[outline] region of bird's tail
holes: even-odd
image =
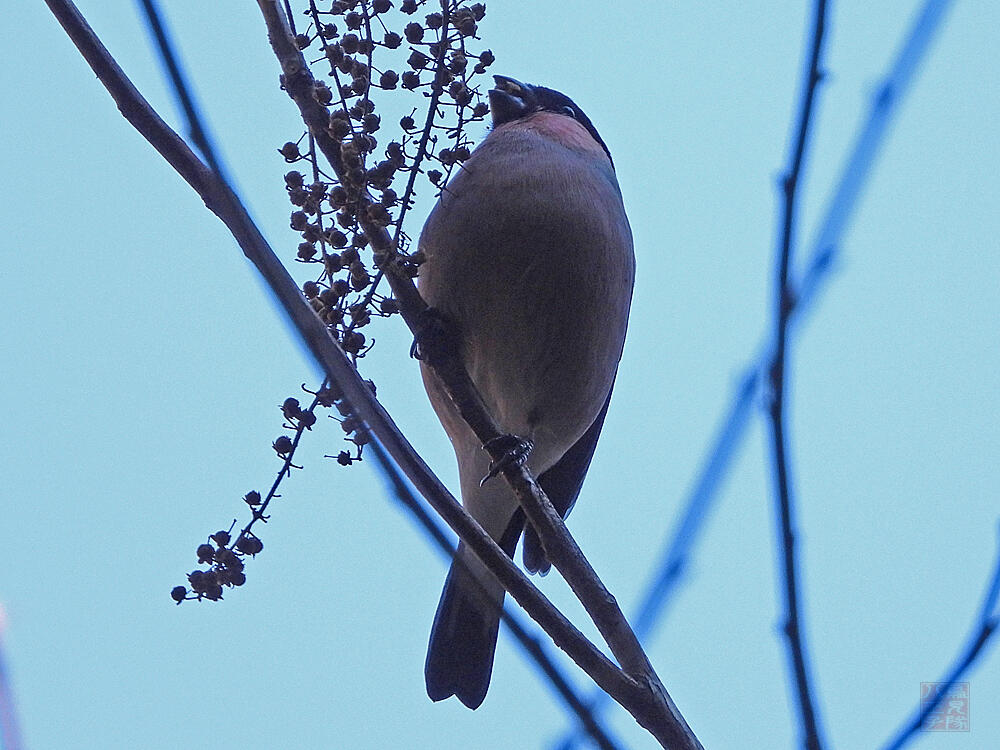
[[[454,695],[470,709],[476,709],[483,702],[490,683],[504,594],[501,584],[464,545],[460,545],[448,575],[433,624],[425,667],[425,678],[428,695],[434,702]]]

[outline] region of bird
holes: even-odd
[[[624,345],[635,272],[632,235],[610,151],[589,118],[568,96],[549,88],[494,75],[495,84],[488,94],[492,127],[439,196],[421,231],[417,246],[423,255],[417,281],[421,296],[456,339],[454,347],[490,413],[512,440],[511,459],[525,463],[564,519],[577,499],[603,426]],[[434,702],[455,696],[471,710],[481,706],[489,687],[505,590],[470,549],[460,543],[450,568],[432,626],[425,666],[426,691]],[[425,357],[420,372],[430,401],[453,446],[457,458],[463,506],[511,558],[524,531],[523,562],[528,572],[546,574],[550,567],[537,533],[525,517],[512,490],[501,479],[483,480],[499,470],[458,412]]]

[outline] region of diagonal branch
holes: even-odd
[[[788,169],[782,183],[784,198],[776,290],[775,347],[769,373],[771,389],[770,411],[772,427],[777,509],[780,523],[786,617],[784,629],[788,642],[800,712],[804,747],[808,750],[821,750],[822,743],[812,695],[799,608],[799,597],[796,570],[793,506],[787,450],[787,432],[784,417],[785,392],[786,349],[789,322],[794,308],[794,294],[788,279],[791,262],[798,182],[801,174],[817,85],[820,79],[820,59],[825,28],[826,0],[817,0],[813,25],[813,36],[804,83],[797,132]]]
[[[659,564],[646,588],[633,618],[635,634],[646,644],[655,627],[663,618],[666,603],[684,580],[687,573],[692,553],[709,513],[713,510],[717,487],[722,482],[729,459],[739,447],[746,427],[751,421],[760,378],[760,368],[752,363],[738,383],[736,398],[730,412],[722,422],[714,440],[714,448],[697,479],[662,551]],[[574,750],[585,737],[577,727],[571,727],[551,746],[560,750]],[[595,715],[600,715],[608,703],[608,695],[593,689],[588,704]]]
[[[578,631],[524,575],[441,484],[401,433],[314,312],[229,187],[189,149],[139,94],[70,0],[46,0],[46,3],[117,104],[123,115],[200,195],[207,207],[225,223],[246,255],[260,271],[319,364],[422,495],[494,573],[503,586],[560,647],[606,691],[610,693],[666,748],[701,748],[653,672],[613,598],[596,582],[578,580],[577,571],[590,569],[585,560],[566,557],[578,552],[555,511],[526,471],[508,470],[507,475],[554,554],[552,560],[574,574],[563,573],[583,591],[598,591],[597,599],[586,600],[591,617],[606,616],[597,625],[629,673],[620,670]],[[307,84],[310,96],[296,99],[311,130],[315,130],[321,149],[326,120],[317,119],[318,112],[304,100],[312,100],[312,79],[297,48],[293,57],[287,55],[290,39],[280,10],[274,3],[258,0],[269,23],[269,33],[283,67],[286,87],[294,98]],[[411,281],[408,287],[396,279],[397,297],[412,317],[407,323],[415,327],[416,315],[425,307]],[[370,234],[374,249],[382,251],[384,267],[394,269],[395,256],[383,235]],[[474,394],[468,376],[458,363],[441,380],[462,386],[461,374]],[[500,433],[484,410],[472,415],[479,429]],[[331,160],[336,170],[340,159]]]
[[[646,707],[640,711],[642,718],[630,709],[639,722],[661,740],[676,743],[696,741],[653,669],[613,595],[606,589],[536,481],[525,467],[510,466],[503,472],[518,498],[529,520],[539,532],[547,556],[564,577],[590,616],[626,674],[640,686],[646,697]],[[338,177],[345,178],[345,171],[338,144],[328,131],[329,113],[314,95],[315,81],[276,0],[258,0],[268,33],[268,38],[283,71],[282,81],[286,91],[296,104],[305,123]],[[428,361],[464,419],[495,461],[504,458],[499,438],[503,433],[485,406],[457,353]],[[415,336],[420,332],[427,307],[409,276],[397,264],[396,250],[386,229],[359,215],[359,220],[375,252],[376,259],[399,303],[401,314]]]
[[[622,682],[622,673],[590,643],[557,611],[455,500],[408,443],[316,315],[299,294],[297,287],[234,195],[159,116],[133,86],[69,0],[46,0],[47,4],[115,100],[124,116],[194,189],[234,235],[242,250],[261,272],[306,341],[314,357],[393,456],[409,478],[466,543],[491,564],[491,569],[508,587],[515,599],[547,629],[559,631],[555,637],[568,652],[576,652],[604,682]]]
[[[546,677],[550,686],[577,718],[579,731],[589,737],[600,750],[619,750],[620,746],[612,737],[575,689],[561,668],[552,659],[537,637],[509,607],[501,612],[502,620],[526,655]],[[208,131],[181,67],[180,57],[162,20],[155,0],[140,0],[171,84],[184,112],[190,136],[209,166],[219,175],[226,177]],[[412,491],[377,440],[368,446],[379,472],[386,484],[388,491],[407,509],[434,542],[450,559],[454,558],[454,547],[443,529]],[[292,448],[274,482],[255,513],[254,520],[261,516],[275,493],[278,485],[287,473],[304,428],[300,424],[292,443]],[[6,715],[3,709],[2,667],[0,663],[0,716]],[[436,105],[432,102],[427,116],[430,122]],[[414,171],[406,191],[407,196],[411,193]],[[314,398],[307,412],[316,406],[319,398]],[[426,149],[426,137],[421,141],[420,150]],[[247,526],[237,537],[244,537],[249,530]],[[429,135],[429,125],[424,132]]]
[[[225,172],[209,133],[203,125],[200,113],[165,24],[160,13],[155,0],[139,0],[152,36],[175,95],[188,123],[188,129],[191,140],[196,145],[202,156],[212,169],[225,177]]]
[[[579,731],[590,738],[600,750],[620,750],[620,745],[613,740],[587,703],[577,692],[559,667],[551,658],[537,638],[510,607],[506,606],[501,613],[501,620],[540,670],[545,674],[553,688],[579,720]],[[445,553],[449,560],[462,560],[454,557],[455,547],[437,521],[417,498],[377,441],[373,441],[367,447],[384,470],[382,474],[389,492],[413,515],[439,549]]]

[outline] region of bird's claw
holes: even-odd
[[[484,450],[502,449],[505,453],[500,459],[491,461],[489,469],[487,473],[480,482],[480,487],[504,470],[509,467],[518,467],[524,464],[534,446],[531,440],[512,434],[505,434],[491,440],[482,446]]]
[[[431,361],[437,359],[446,354],[453,348],[457,339],[455,327],[440,311],[432,307],[428,307],[420,315],[420,327],[414,337],[410,350],[411,358],[424,361]]]

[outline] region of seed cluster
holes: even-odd
[[[362,331],[374,317],[386,317],[399,312],[395,300],[379,292],[381,255],[370,253],[371,240],[364,228],[389,230],[398,267],[415,277],[421,254],[407,253],[409,241],[402,227],[422,175],[437,190],[443,189],[453,171],[470,156],[471,141],[466,133],[468,124],[484,120],[489,108],[479,95],[478,80],[495,59],[489,50],[471,51],[486,5],[455,0],[444,0],[434,7],[425,0],[403,0],[397,10],[391,0],[337,0],[322,8],[312,0],[307,10],[308,28],[295,36],[299,49],[322,52],[312,65],[329,71],[317,80],[312,96],[330,112],[326,133],[336,144],[339,167],[332,176],[321,165],[314,139],[307,135],[278,149],[288,163],[308,162],[308,174],[298,168],[285,174],[286,189],[293,208],[289,225],[301,235],[296,260],[317,266],[317,276],[303,284],[302,291],[349,355],[356,359],[368,352],[370,343]],[[414,92],[421,94],[421,107],[413,107],[387,135],[376,99],[383,110],[396,103],[389,96],[412,98]],[[441,8],[416,20],[429,7]],[[418,120],[416,113],[422,108],[426,114]],[[380,137],[389,140],[380,148]]]
[[[324,113],[325,129],[305,133],[277,150],[295,168],[285,174],[284,183],[291,204],[290,227],[300,235],[295,260],[316,270],[301,290],[343,349],[355,361],[368,353],[372,343],[362,330],[375,318],[398,314],[400,308],[391,294],[378,292],[387,251],[373,252],[370,232],[389,233],[392,259],[397,268],[415,277],[423,257],[411,251],[403,225],[419,186],[443,191],[451,175],[471,154],[468,124],[481,122],[490,111],[480,95],[478,81],[495,59],[489,50],[473,51],[486,5],[456,0],[400,0],[396,9],[393,0],[299,0],[304,7],[290,19],[297,47],[307,56],[312,74],[312,98]],[[252,529],[269,518],[265,513],[280,484],[297,466],[292,462],[302,434],[317,423],[316,409],[334,409],[350,448],[330,457],[345,467],[359,460],[370,438],[365,427],[328,383],[315,392],[302,387],[313,399],[307,407],[291,396],[281,404],[285,431],[271,444],[282,465],[268,493],[248,492],[243,498],[252,516],[240,532],[217,531],[195,550],[200,568],[187,575],[188,586],[176,586],[170,594],[175,601],[221,599],[224,587],[243,586],[245,559],[262,551],[264,545]],[[395,105],[396,111],[408,111],[389,132],[380,115]],[[334,144],[333,152],[317,147],[317,135]],[[295,30],[304,15],[303,31]],[[417,106],[404,104],[416,96]]]
[[[336,417],[352,450],[343,450],[333,457],[341,466],[348,466],[360,459],[363,446],[369,442],[370,437],[363,424],[351,415],[347,402],[340,397],[334,388],[326,385],[316,391],[302,389],[312,397],[311,403],[305,408],[296,397],[287,397],[280,406],[286,431],[272,443],[272,448],[283,463],[278,475],[265,497],[257,489],[246,493],[242,499],[251,511],[251,519],[234,538],[233,527],[210,535],[207,542],[199,545],[196,550],[197,562],[209,568],[193,570],[187,577],[189,586],[175,586],[170,594],[177,603],[192,599],[221,600],[224,586],[238,587],[245,583],[244,558],[261,552],[264,544],[253,530],[257,522],[266,523],[269,517],[265,512],[270,502],[276,497],[280,483],[296,466],[292,461],[295,451],[304,432],[312,429],[317,420],[316,409],[336,409],[340,416]],[[370,389],[375,390],[375,384],[367,380]]]

